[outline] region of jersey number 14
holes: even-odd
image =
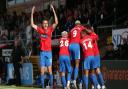
[[[88,44],[84,43],[83,44],[83,45],[86,51],[88,48],[92,48],[93,47],[91,41],[89,41]]]

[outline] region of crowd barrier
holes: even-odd
[[[101,71],[102,71],[105,82],[105,84],[107,88],[108,89],[128,89],[128,60],[123,60],[123,57],[122,60],[102,60],[101,63]],[[55,77],[58,82],[60,83],[58,78],[60,77]],[[38,59],[34,59],[37,60],[38,62]],[[35,58],[37,58],[36,56]]]
[[[32,63],[23,63],[21,69],[20,67],[21,79],[21,84],[24,85],[32,85],[33,83],[33,68]],[[7,80],[9,83],[9,80],[14,79],[14,68],[12,63],[8,63],[7,66]]]
[[[101,68],[103,75],[103,76],[105,80],[105,84],[107,88],[108,89],[128,89],[128,60],[125,59],[125,61],[122,57],[122,60],[102,60],[101,63]],[[37,64],[36,66],[38,66],[38,63],[39,58],[38,56],[34,57],[36,56],[31,56],[30,59],[31,63],[23,63],[22,66],[23,66],[21,70],[23,71],[21,71],[22,73],[22,84],[26,85],[30,85],[33,84],[33,72],[34,70],[33,65]],[[12,65],[10,62],[8,65],[8,74],[9,72],[7,79],[8,80],[9,78],[13,78],[13,76],[12,76],[10,71],[14,69],[10,69],[13,67],[11,67]],[[7,57],[3,57],[6,59],[10,59],[9,58],[8,56],[11,56],[9,55],[4,55],[3,53],[3,56],[7,56]],[[9,54],[11,50],[7,50],[9,51],[8,54]],[[35,61],[31,61],[31,59],[33,60]],[[4,52],[5,54],[5,51]]]

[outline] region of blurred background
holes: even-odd
[[[70,31],[74,27],[74,23],[76,20],[80,20],[82,24],[87,25],[94,26],[95,32],[99,35],[99,39],[98,43],[100,50],[102,62],[102,69],[103,73],[106,83],[107,89],[128,89],[127,83],[128,79],[128,42],[128,9],[127,0],[0,0],[0,84],[5,84],[12,85],[14,80],[14,76],[12,64],[14,58],[13,57],[17,55],[17,51],[19,51],[18,55],[23,55],[23,61],[21,65],[23,67],[19,70],[26,74],[22,75],[21,80],[22,80],[21,85],[40,85],[39,76],[39,67],[38,63],[39,55],[39,35],[31,28],[30,21],[31,8],[34,6],[36,7],[36,13],[34,13],[34,20],[36,24],[40,25],[44,17],[45,18],[49,19],[49,24],[52,24],[54,20],[53,15],[50,9],[51,2],[55,7],[59,21],[59,24],[56,29],[53,33],[52,37],[53,63],[53,70],[57,84],[60,84],[58,70],[58,53],[59,49],[57,43],[62,31],[67,30],[65,31]],[[13,52],[14,47],[14,42],[17,42],[20,47],[14,54]]]

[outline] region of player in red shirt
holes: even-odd
[[[97,77],[99,81],[101,88],[101,89],[105,89],[104,81],[103,78],[102,74],[100,70],[100,56],[99,49],[97,43],[98,39],[98,35],[95,33],[93,28],[91,27],[90,26],[90,31],[91,31],[90,35],[93,36],[97,36],[97,40],[96,38],[94,42],[93,41],[94,51],[94,62],[95,70],[92,70],[91,74],[94,74],[96,70]],[[97,87],[99,87],[98,85]]]
[[[40,27],[36,25],[35,24],[33,20],[33,16],[35,9],[35,7],[32,8],[31,17],[31,25],[40,35],[40,61],[39,59],[41,70],[41,75],[42,89],[44,89],[44,74],[45,70],[44,72],[45,69],[43,68],[47,67],[48,69],[49,74],[50,82],[51,89],[52,89],[53,85],[53,81],[52,68],[52,58],[51,45],[51,41],[52,33],[56,27],[58,23],[58,19],[54,9],[53,5],[51,5],[52,10],[54,14],[55,22],[55,23],[51,25],[53,26],[49,26],[48,24],[48,20],[43,20],[42,23],[42,27]]]
[[[79,45],[80,37],[80,33],[82,29],[83,31],[84,27],[84,25],[83,27],[78,19],[75,23],[75,27],[71,30],[69,34],[70,42],[69,48],[71,59],[74,63],[73,72],[73,81],[75,88],[77,88],[76,84],[76,80],[78,75],[79,63],[80,59],[79,61],[80,57],[80,43]]]
[[[82,48],[84,59],[82,65],[83,63],[83,83],[85,88],[88,89],[88,82],[89,70],[94,70],[95,69],[94,62],[94,50],[93,52],[94,48],[93,43],[95,40],[96,39],[98,38],[95,36],[91,36],[88,34],[88,30],[86,29],[87,30],[82,30],[81,33],[82,40],[81,38],[80,43]],[[94,73],[91,77],[92,81],[94,85],[94,88],[96,89],[97,84],[95,83],[97,83],[96,80],[97,82],[96,76]]]
[[[69,54],[70,56],[69,52],[69,48],[68,50],[69,45],[69,41],[68,34],[66,31],[63,31],[62,34],[62,36],[59,41],[60,45],[59,44],[60,49],[59,54],[59,63],[60,65],[61,79],[63,87],[63,89],[67,88],[65,87],[69,88],[71,77],[71,71],[72,67],[71,69],[70,57]],[[67,71],[67,81],[66,83],[65,74]]]

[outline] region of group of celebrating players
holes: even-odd
[[[62,85],[63,85],[63,89],[70,89],[70,84],[72,79],[75,88],[77,89],[77,86],[76,81],[79,76],[79,67],[81,61],[82,67],[82,71],[81,84],[83,85],[82,89],[88,89],[88,85],[89,79],[90,79],[94,89],[105,89],[103,77],[100,70],[100,57],[99,50],[97,44],[98,37],[95,33],[92,27],[88,26],[85,26],[81,25],[80,21],[79,20],[75,21],[75,26],[69,33],[65,31],[64,30],[61,34],[62,36],[59,40],[59,45],[60,49],[59,54],[59,60]],[[52,10],[54,14],[55,22],[50,27],[48,24],[48,20],[43,20],[42,25],[42,27],[40,27],[34,24],[33,16],[35,9],[35,7],[32,8],[31,19],[31,25],[40,35],[40,58],[41,76],[42,89],[44,89],[44,75],[45,69],[43,68],[47,67],[49,75],[50,81],[50,89],[53,89],[53,84],[52,65],[52,58],[51,45],[51,41],[52,33],[58,24],[58,19],[54,9],[53,5],[51,5]],[[74,63],[74,66],[71,65],[71,61]],[[82,53],[80,53],[80,48],[82,49]],[[82,58],[80,58],[80,55],[82,55]],[[71,78],[72,74],[73,76],[71,80]]]

